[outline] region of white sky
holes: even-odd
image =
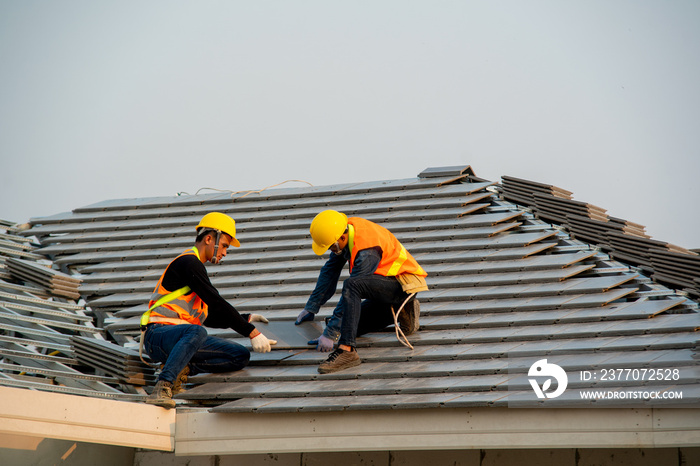
[[[552,184],[574,192],[574,199],[606,208],[609,215],[643,224],[653,238],[690,248],[700,247],[700,182],[700,1],[642,1],[332,1],[20,1],[0,0],[0,218],[21,222],[109,199],[173,195],[206,187],[231,190],[258,189],[289,179],[302,179],[318,185],[414,177],[427,167],[471,164],[477,175],[495,181],[506,175]]]

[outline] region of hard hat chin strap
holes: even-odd
[[[218,253],[219,243],[221,235],[221,231],[220,230],[216,230],[215,247],[213,257],[209,261],[213,264],[218,264],[219,262],[217,255]]]

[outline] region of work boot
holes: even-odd
[[[405,305],[398,317],[398,320],[401,331],[407,336],[419,330],[419,324],[420,304],[418,300],[414,298],[407,303]]]
[[[169,409],[174,408],[176,404],[172,397],[172,383],[159,379],[151,394],[146,397],[145,401],[146,403],[155,405]]]
[[[324,374],[331,373],[343,370],[359,365],[361,361],[359,356],[354,348],[350,351],[346,351],[339,348],[333,351],[325,361],[319,365],[318,370],[319,373]]]
[[[185,366],[185,368],[180,372],[175,381],[172,387],[172,395],[174,396],[185,391],[186,391],[183,386],[187,383],[188,377],[190,371],[189,366]]]

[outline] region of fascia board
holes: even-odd
[[[547,448],[632,448],[700,446],[700,417],[694,409],[520,409],[492,408],[474,408],[403,410],[377,410],[370,413],[360,411],[263,414],[216,414],[201,410],[178,410],[175,454],[179,456],[346,451],[355,451]]]
[[[0,387],[0,435],[7,435],[48,438],[167,451],[173,451],[176,415],[175,410],[169,410],[144,404],[29,390],[7,387]]]

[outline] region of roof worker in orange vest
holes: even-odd
[[[318,368],[319,373],[331,373],[359,365],[361,361],[356,350],[355,336],[383,329],[397,321],[403,334],[408,335],[418,330],[420,306],[414,293],[427,290],[425,278],[427,274],[391,232],[379,225],[358,217],[349,217],[334,210],[327,210],[318,214],[311,223],[312,250],[320,256],[330,249],[332,253],[320,272],[316,286],[303,310],[297,317],[296,324],[312,320],[319,310],[334,294],[344,265],[349,262],[350,276],[344,280],[341,297],[322,335],[309,344],[317,344],[318,351],[332,351],[336,340],[339,345]],[[400,310],[398,320],[394,319],[394,313]]]
[[[241,314],[222,297],[210,281],[204,263],[209,262],[218,265],[227,254],[227,248],[231,245],[239,248],[240,244],[236,237],[235,221],[227,215],[217,212],[205,214],[196,228],[197,234],[194,247],[177,256],[167,267],[158,282],[149,303],[149,310],[142,316],[141,323],[146,332],[142,336],[142,341],[149,356],[155,361],[164,363],[153,392],[146,398],[145,402],[170,409],[176,406],[172,396],[182,390],[182,385],[189,375],[205,372],[224,372],[240,370],[249,363],[250,351],[240,344],[223,339],[209,336],[203,325],[215,328],[231,328],[240,334],[250,338],[253,350],[257,352],[269,352],[276,341],[267,339],[251,322],[268,322],[264,317],[256,314]]]

